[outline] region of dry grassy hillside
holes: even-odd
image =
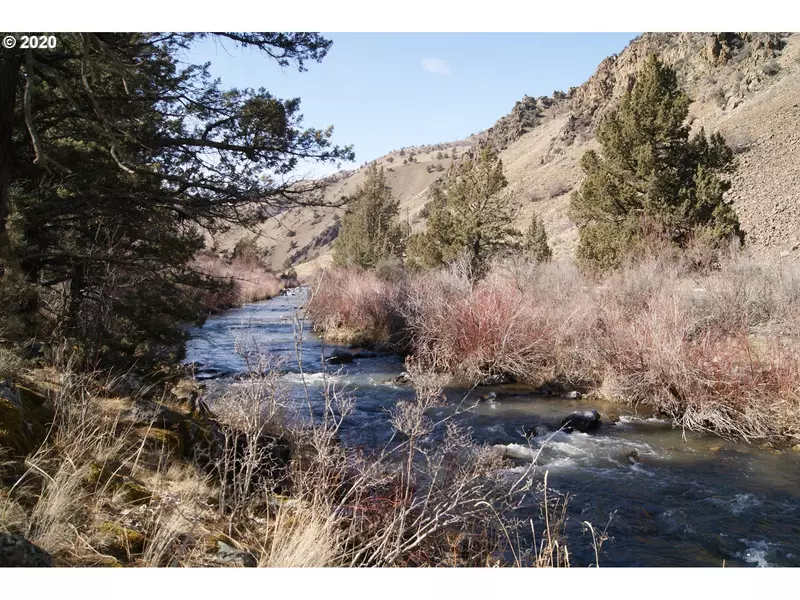
[[[459,153],[484,139],[501,149],[510,191],[523,201],[518,223],[522,229],[534,211],[542,215],[556,256],[573,253],[578,235],[567,215],[569,193],[580,180],[579,159],[586,150],[596,146],[593,132],[599,120],[633,83],[636,71],[648,54],[654,52],[675,69],[683,85],[694,101],[689,112],[693,130],[721,131],[736,152],[740,162],[729,197],[734,200],[751,245],[800,255],[800,34],[643,34],[618,55],[603,59],[594,75],[582,85],[551,97],[524,98],[489,130],[460,142],[400,150],[376,160],[387,169],[388,180],[401,203],[401,216],[418,229],[425,226],[418,214],[426,199],[426,188],[451,164],[454,145]],[[330,243],[335,237],[342,210],[307,210],[290,212],[264,225],[260,232],[260,245],[271,250],[272,268],[279,269],[292,262],[303,273],[330,259]],[[330,199],[352,194],[364,179],[365,167],[338,175],[326,195]],[[233,232],[217,242],[220,249],[230,248],[243,232]],[[415,161],[403,165],[413,151]]]
[[[269,261],[273,269],[278,270],[291,264],[296,266],[300,273],[311,271],[314,265],[330,260],[330,244],[335,239],[343,209],[307,208],[289,211],[263,224],[256,233],[261,247],[269,250]],[[401,203],[401,217],[420,226],[420,220],[417,214],[426,201],[426,190],[431,183],[443,175],[445,171],[453,162],[453,149],[459,155],[468,150],[471,146],[464,142],[401,149],[383,156],[374,162],[384,167],[388,182]],[[340,172],[332,177],[333,182],[325,193],[325,200],[329,202],[350,196],[363,184],[366,174],[366,164],[357,170]],[[229,250],[241,237],[253,233],[236,229],[215,240],[218,250]],[[408,161],[413,154],[413,161]]]
[[[689,110],[693,130],[721,131],[737,154],[740,163],[728,196],[734,201],[751,244],[760,248],[792,252],[799,250],[800,230],[800,34],[646,34],[637,39],[618,56],[604,59],[594,76],[578,89],[573,89],[541,118],[535,127],[514,140],[502,153],[511,189],[526,200],[520,221],[525,222],[534,210],[542,215],[556,255],[572,254],[577,240],[577,230],[567,217],[568,195],[580,179],[579,159],[587,149],[598,146],[593,137],[595,125],[632,84],[634,74],[649,53],[656,52],[675,69],[694,102]],[[488,131],[486,137],[492,140],[493,132]]]

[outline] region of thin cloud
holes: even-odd
[[[423,69],[431,73],[439,75],[450,75],[452,72],[448,63],[443,59],[432,57],[422,58],[421,62]]]

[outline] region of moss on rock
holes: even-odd
[[[143,533],[125,527],[115,523],[105,522],[100,525],[100,530],[104,547],[113,550],[122,551],[128,554],[137,554],[142,553],[146,539]]]
[[[184,451],[183,439],[181,435],[173,431],[160,428],[151,428],[143,432],[146,448],[157,451],[162,451],[173,456],[182,456]]]
[[[135,505],[147,504],[156,499],[154,494],[144,486],[130,478],[124,477],[121,483],[117,489],[121,496],[127,503]]]
[[[87,480],[90,484],[107,486],[110,491],[116,494],[125,502],[134,505],[147,504],[156,499],[155,495],[143,485],[131,477],[119,473],[119,462],[103,463],[94,462],[90,465]]]

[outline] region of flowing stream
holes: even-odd
[[[477,387],[470,399],[494,390],[498,398],[492,406],[484,403],[456,418],[470,429],[475,441],[493,444],[526,444],[522,429],[537,426],[556,431],[562,419],[574,410],[598,409],[606,421],[596,433],[547,433],[533,438],[533,449],[541,449],[537,464],[548,473],[548,486],[568,495],[567,541],[573,564],[587,565],[595,561],[590,532],[579,524],[587,520],[600,530],[607,526],[608,539],[602,546],[600,566],[742,566],[800,566],[800,452],[777,454],[744,444],[727,442],[716,436],[684,433],[667,421],[620,406],[537,396],[529,389],[517,386]],[[304,397],[301,370],[313,398],[318,397],[326,379],[353,393],[356,407],[341,430],[342,443],[379,448],[391,437],[388,410],[400,399],[413,397],[413,388],[385,382],[404,371],[401,358],[389,355],[365,356],[341,367],[324,366],[322,358],[336,348],[310,333],[307,323],[302,336],[302,364],[298,364],[294,315],[305,299],[302,291],[293,296],[283,296],[212,316],[202,328],[195,329],[188,345],[186,361],[199,364],[198,375],[224,382],[247,369],[243,358],[236,351],[242,344],[285,360],[283,378],[293,395]],[[451,406],[438,409],[442,416],[455,407],[469,390],[446,390]]]

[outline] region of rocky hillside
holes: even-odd
[[[419,212],[426,201],[426,189],[452,163],[454,151],[456,156],[480,141],[488,141],[500,149],[511,191],[524,201],[518,220],[521,228],[535,211],[542,215],[556,256],[573,253],[578,234],[567,216],[568,194],[580,180],[579,159],[587,149],[595,147],[594,130],[599,120],[628,91],[643,60],[653,51],[674,68],[693,101],[690,111],[691,127],[721,132],[737,154],[740,163],[730,193],[752,246],[800,255],[800,34],[776,33],[647,33],[635,39],[620,54],[603,59],[594,75],[579,87],[547,97],[525,97],[491,128],[462,142],[401,150],[376,160],[386,168],[389,181],[401,202],[401,217],[410,221],[415,228],[425,227]],[[274,268],[303,263],[300,272],[328,259],[331,240],[335,239],[340,211],[298,210],[262,227],[261,244],[270,249]],[[338,174],[327,193],[332,199],[351,194],[364,178],[364,168]],[[236,233],[218,242],[221,249],[235,242]]]

